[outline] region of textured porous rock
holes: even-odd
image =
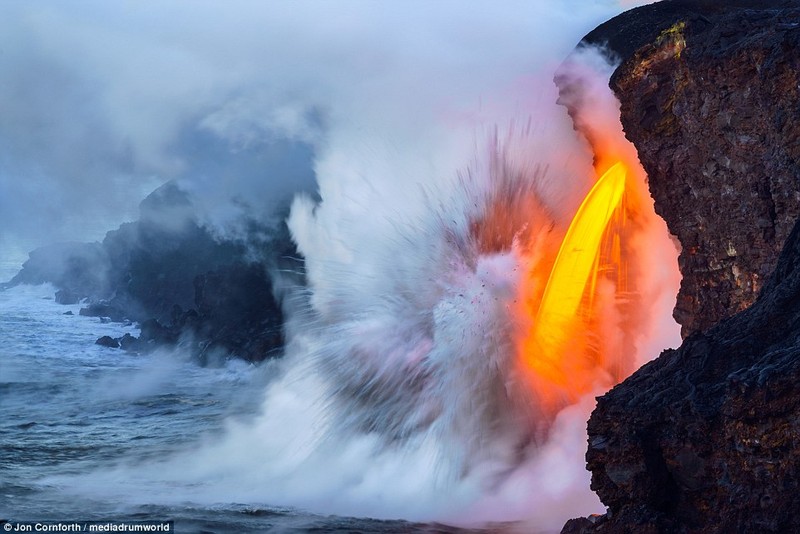
[[[622,103],[622,122],[648,173],[656,207],[683,246],[680,263],[684,279],[676,313],[687,337],[680,349],[666,351],[601,398],[589,421],[587,462],[593,487],[609,512],[599,519],[569,521],[564,533],[679,533],[800,532],[800,397],[796,385],[800,380],[800,228],[798,224],[800,167],[800,13],[796,2],[760,2],[748,10],[704,2],[662,2],[654,31],[645,31],[648,5],[601,27],[611,37],[625,31],[623,21],[639,21],[638,35],[650,35],[649,41],[623,44],[617,51],[624,60],[611,82]]]
[[[797,2],[762,2],[738,2],[758,9],[733,9],[730,4],[709,7],[705,2],[663,2],[652,7],[661,11],[660,25],[651,26],[649,35],[658,35],[627,58],[613,75],[611,85],[621,102],[621,118],[627,137],[634,143],[650,181],[650,189],[657,210],[682,245],[679,263],[683,278],[674,313],[684,336],[704,330],[750,305],[773,269],[779,253],[800,211],[800,30],[800,10]]]
[[[678,350],[668,350],[600,399],[589,421],[588,467],[592,472],[592,487],[612,512],[593,532],[639,532],[652,527],[654,532],[800,532],[800,396],[796,393],[800,378],[800,224],[791,233],[774,274],[753,306],[703,333],[692,334]]]
[[[235,350],[246,359],[257,360],[271,355],[275,350],[283,345],[282,314],[273,292],[273,286],[262,265],[256,264],[235,264],[225,269],[209,273],[195,278],[195,301],[198,317],[194,319],[196,336],[207,341],[203,345],[204,354],[213,349],[222,348],[229,352]]]

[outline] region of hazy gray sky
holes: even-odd
[[[182,178],[198,196],[211,221],[225,226],[244,208],[223,206],[225,197],[236,196],[256,212],[274,195],[308,188],[314,166],[319,173],[366,176],[385,167],[404,167],[408,176],[416,171],[453,173],[464,164],[476,131],[526,115],[527,101],[543,97],[533,88],[528,92],[527,78],[560,61],[583,34],[624,8],[616,0],[518,1],[331,1],[325,2],[187,1],[147,2],[115,0],[34,2],[6,0],[0,4],[0,252],[5,262],[16,261],[22,252],[55,240],[100,240],[105,231],[136,217],[138,203],[148,192],[169,179]]]

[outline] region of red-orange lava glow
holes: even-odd
[[[506,304],[514,369],[502,367],[504,394],[520,411],[516,415],[532,424],[535,432],[544,431],[562,409],[589,394],[600,394],[629,376],[641,363],[655,356],[649,347],[651,338],[661,340],[662,313],[669,302],[662,297],[679,283],[675,249],[663,220],[657,216],[647,186],[647,177],[634,147],[625,139],[617,118],[599,117],[587,131],[594,162],[594,177],[576,177],[575,183],[555,182],[545,168],[512,166],[502,149],[495,146],[488,170],[492,185],[479,216],[471,221],[470,236],[480,255],[513,254],[521,275],[514,278],[514,292]],[[566,191],[573,196],[577,188],[586,188],[584,199],[558,195]]]
[[[524,298],[518,312],[524,316],[522,322],[526,325],[517,342],[519,364],[529,384],[538,412],[552,418],[560,409],[588,393],[613,386],[634,371],[634,340],[644,305],[642,294],[636,288],[639,268],[632,238],[646,222],[646,210],[642,210],[641,183],[643,172],[637,161],[629,163],[619,160],[612,163],[599,159],[597,179],[575,214],[561,241],[555,258],[538,262],[529,274],[530,286],[540,286],[545,278],[544,288],[532,292]]]

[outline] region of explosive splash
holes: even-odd
[[[432,180],[415,192],[400,182],[363,180],[359,173],[320,181],[321,202],[301,195],[293,203],[287,223],[306,263],[308,286],[290,299],[286,355],[265,395],[262,412],[256,421],[231,423],[225,436],[168,463],[113,476],[151,488],[154,494],[179,483],[181,501],[204,502],[258,502],[333,514],[452,522],[525,521],[534,529],[558,529],[568,517],[602,511],[584,470],[585,424],[595,396],[610,388],[665,345],[654,335],[659,317],[669,316],[677,280],[676,251],[646,192],[646,177],[618,122],[618,104],[606,85],[609,65],[600,75],[585,66],[574,66],[574,75],[586,89],[578,123],[582,134],[559,135],[556,146],[534,122],[490,135],[471,164],[450,180]],[[319,177],[348,166],[323,156],[317,166]],[[558,120],[569,120],[562,108]]]
[[[425,191],[425,211],[410,220],[384,212],[377,217],[392,220],[392,232],[374,234],[384,240],[358,244],[318,262],[310,235],[326,235],[330,222],[326,208],[301,198],[294,203],[289,224],[309,262],[310,296],[304,324],[314,327],[298,330],[291,350],[306,365],[289,370],[290,379],[302,384],[311,375],[322,393],[313,402],[315,443],[300,462],[331,462],[323,451],[351,449],[353,435],[369,442],[370,472],[358,471],[356,486],[334,500],[376,506],[366,487],[399,507],[390,512],[413,516],[485,520],[532,518],[537,525],[546,524],[547,506],[564,509],[579,501],[584,511],[598,508],[587,489],[576,491],[576,479],[589,486],[582,469],[583,431],[592,396],[608,389],[654,355],[646,344],[659,313],[652,304],[676,283],[675,248],[647,193],[646,178],[632,146],[624,139],[618,119],[618,104],[600,76],[583,60],[570,68],[585,92],[577,123],[587,139],[549,150],[586,158],[581,165],[557,167],[540,145],[542,132],[530,125],[492,136],[472,165],[447,188]],[[411,472],[417,476],[408,495],[381,488],[379,480],[403,480]],[[573,469],[557,463],[569,449]],[[267,398],[267,412],[277,399]],[[336,224],[348,224],[339,214]]]

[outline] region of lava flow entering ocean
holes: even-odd
[[[604,367],[601,355],[591,356],[589,345],[577,346],[585,336],[579,335],[591,321],[598,284],[598,275],[613,270],[619,272],[622,261],[616,225],[609,225],[615,213],[621,206],[626,180],[626,170],[623,163],[618,162],[602,175],[589,192],[576,213],[563,240],[543,294],[530,335],[521,343],[522,356],[535,378],[537,395],[541,403],[551,407],[559,402],[557,397],[564,396],[573,401],[591,388],[596,367]],[[610,238],[613,242],[611,258],[601,258],[601,244]],[[623,221],[625,217],[617,217],[615,223]]]
[[[552,257],[534,261],[529,276],[532,285],[544,288],[528,292],[517,311],[526,326],[516,343],[521,373],[526,376],[538,414],[548,419],[596,388],[606,389],[626,378],[635,368],[636,339],[647,322],[647,289],[639,287],[646,261],[642,244],[656,214],[642,208],[645,204],[640,183],[646,176],[637,161],[620,154],[620,158],[598,157],[596,165],[604,168],[576,211],[555,255],[552,247],[542,249]]]

